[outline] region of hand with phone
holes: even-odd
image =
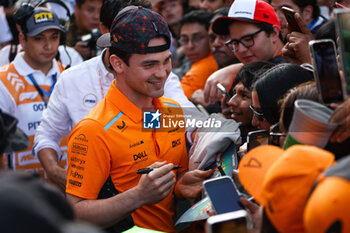
[[[239,196],[238,192],[234,184],[232,179],[228,176],[222,176],[206,180],[203,182],[204,188],[211,202],[214,209],[217,214],[221,214],[233,211],[242,210],[243,208],[240,203]]]
[[[294,18],[297,23],[299,27],[301,32],[298,32],[294,31],[288,34],[286,37],[287,42],[283,48],[282,51],[283,56],[290,62],[296,64],[301,65],[299,64],[307,63],[311,64],[311,60],[309,52],[309,41],[313,40],[314,38],[311,32],[308,28],[306,24],[304,22],[299,13],[295,13]]]
[[[313,40],[309,42],[310,47],[310,51],[314,70],[313,74],[318,88],[319,98],[324,104],[328,105],[332,103],[338,103],[343,102],[346,97],[341,78],[339,72],[337,60],[337,54],[334,41],[330,39],[324,39],[322,40]]]

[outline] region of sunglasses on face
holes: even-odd
[[[256,116],[258,120],[262,122],[263,121],[265,120],[264,114],[257,111],[256,110],[251,104],[250,106],[249,106],[254,115]]]
[[[226,42],[225,45],[233,52],[237,52],[239,48],[239,44],[242,44],[244,47],[249,48],[253,46],[254,46],[255,40],[254,42],[254,37],[258,34],[264,30],[260,29],[254,33],[247,35],[244,36],[237,40],[238,39],[232,39]]]

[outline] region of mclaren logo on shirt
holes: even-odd
[[[126,125],[124,121],[122,119],[122,121],[121,125],[117,125],[117,128],[121,130],[121,129],[125,128]]]

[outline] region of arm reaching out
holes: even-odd
[[[204,99],[206,103],[209,103],[214,104],[218,96],[221,96],[221,94],[218,90],[217,87],[217,83],[221,83],[225,88],[226,90],[230,90],[235,79],[237,73],[243,65],[242,63],[237,63],[239,64],[234,64],[221,69],[215,72],[207,79],[204,91]]]

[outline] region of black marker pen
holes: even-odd
[[[154,170],[154,168],[145,168],[137,170],[137,174],[147,174]],[[177,165],[173,167],[172,170],[176,170],[182,168],[182,166]]]

